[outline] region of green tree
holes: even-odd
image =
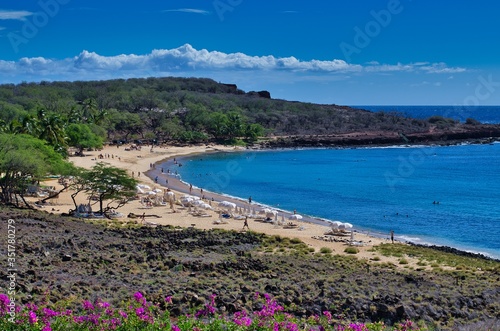
[[[177,117],[171,119],[169,119],[162,123],[162,125],[159,131],[158,138],[162,140],[166,140],[173,139],[179,135],[183,130],[183,128],[179,121]]]
[[[35,184],[49,174],[57,174],[64,175],[71,174],[74,169],[72,165],[64,160],[62,156],[54,151],[52,147],[47,145],[44,141],[25,134],[0,134],[0,186],[1,190],[0,199],[4,204],[12,204],[18,206],[24,204],[29,207],[28,203],[24,200],[24,195],[28,185]]]
[[[43,109],[39,109],[37,113],[37,138],[47,141],[55,150],[63,155],[66,155],[67,142],[66,141],[66,136],[64,128],[64,122],[60,116],[55,113],[48,113]]]
[[[228,130],[228,126],[229,122],[228,117],[224,114],[220,112],[214,112],[210,114],[210,116],[208,130],[209,133],[213,135],[215,139],[223,139],[227,136]]]
[[[136,186],[138,182],[127,174],[126,170],[121,169],[104,164],[106,163],[99,162],[90,170],[82,170],[80,171],[78,183],[88,195],[98,197],[99,205],[99,212],[105,214],[111,210],[117,209],[126,204],[130,199],[136,195]],[[104,201],[108,201],[105,207],[104,205]]]
[[[66,129],[66,134],[68,138],[68,144],[79,149],[79,155],[83,155],[83,150],[87,148],[101,148],[103,144],[102,138],[95,134],[91,129],[89,125],[83,124],[70,124]]]
[[[118,112],[117,110],[113,110],[109,112],[107,128],[109,133],[109,131],[120,133],[125,135],[125,139],[128,139],[129,136],[135,134],[142,134],[144,125],[139,115],[134,113],[124,112]]]
[[[227,134],[228,138],[233,139],[240,136],[243,136],[244,121],[240,113],[235,111],[228,113],[227,117],[228,119],[227,130]]]
[[[245,137],[249,139],[250,140],[255,141],[258,137],[262,137],[263,136],[265,131],[263,127],[259,124],[247,124],[245,130]]]

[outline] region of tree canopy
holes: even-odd
[[[0,85],[0,123],[0,131],[29,133],[39,138],[45,139],[58,150],[77,143],[68,137],[68,130],[71,124],[93,125],[105,129],[107,140],[133,140],[144,139],[160,141],[170,141],[175,140],[193,142],[212,140],[233,142],[239,139],[254,140],[263,135],[320,135],[360,131],[371,131],[388,130],[400,132],[425,132],[429,126],[428,121],[411,119],[395,114],[381,112],[377,113],[335,105],[323,105],[272,99],[267,91],[245,93],[235,85],[218,83],[209,79],[164,77],[166,78],[118,79],[105,81],[47,82]]]
[[[66,129],[66,134],[68,138],[68,144],[78,148],[81,155],[83,149],[87,148],[102,148],[103,144],[102,138],[100,137],[91,130],[90,126],[86,124],[81,124],[73,123],[68,125]]]
[[[44,141],[25,134],[10,134],[4,133],[0,135],[0,183],[1,193],[0,198],[3,203],[16,205],[27,204],[24,198],[28,185],[35,184],[48,175],[53,174],[57,174],[61,175],[70,174],[74,171],[74,167],[63,159],[63,157]]]
[[[121,207],[136,195],[136,186],[138,181],[128,175],[125,170],[108,165],[102,162],[98,162],[91,170],[81,169],[80,168],[72,185],[76,192],[72,196],[76,208],[75,196],[81,192],[83,192],[88,195],[89,199],[97,198],[99,205],[99,213],[105,214],[111,210]],[[103,205],[106,200],[107,202],[106,206]]]

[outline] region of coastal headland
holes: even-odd
[[[465,143],[484,144],[500,140],[500,125],[463,125],[458,128],[450,129],[437,129],[433,128],[426,132],[418,132],[406,133],[391,131],[365,131],[324,135],[316,135],[280,136],[265,140],[259,144],[259,148],[296,148],[319,147],[368,147],[398,145],[453,145]]]

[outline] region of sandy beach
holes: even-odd
[[[189,187],[174,176],[167,174],[165,168],[163,175],[157,165],[166,160],[193,154],[213,153],[219,151],[224,151],[228,152],[238,150],[239,148],[215,145],[202,145],[198,146],[179,147],[169,146],[151,148],[144,145],[140,150],[132,149],[127,146],[106,146],[101,151],[86,152],[84,157],[70,157],[70,161],[79,167],[90,168],[98,162],[104,162],[127,171],[143,184],[148,186],[152,189],[159,189],[166,190],[168,181],[168,188],[175,193],[177,199],[189,192]],[[207,210],[203,217],[197,216],[193,209],[175,203],[173,211],[169,205],[145,208],[139,199],[131,201],[117,211],[126,216],[120,220],[127,221],[132,220],[126,217],[131,213],[138,215],[152,215],[145,218],[145,226],[166,225],[204,229],[220,228],[228,230],[243,231],[244,219],[237,219],[231,218],[222,223],[215,222],[220,219],[217,205],[221,201],[230,201],[237,204],[238,208],[244,208],[248,211],[252,207],[257,211],[263,209],[254,203],[249,204],[247,200],[232,199],[209,192],[202,192],[196,188],[192,188],[192,196],[204,197],[206,202],[211,204],[216,210]],[[327,223],[321,220],[293,221],[296,226],[292,227],[263,222],[249,217],[248,224],[250,230],[271,235],[277,235],[300,239],[318,252],[323,246],[332,249],[335,254],[347,254],[343,251],[350,245],[346,242],[352,240],[351,236],[324,236],[330,229]],[[364,259],[369,260],[375,256],[380,258],[379,262],[389,261],[397,264],[397,259],[384,257],[377,253],[371,251],[372,246],[382,243],[388,243],[388,239],[371,236],[356,231],[355,226],[353,238],[359,251],[355,256]],[[65,213],[74,208],[70,192],[61,193],[59,198],[50,200],[43,209],[49,212],[58,213]],[[42,184],[62,188],[55,179]],[[78,194],[76,203],[87,203],[86,197]],[[289,222],[288,216],[280,213],[279,220],[286,218],[285,224]],[[158,184],[150,176],[154,178],[158,175]],[[99,159],[99,155],[103,155],[104,159]],[[300,206],[296,212],[300,214]]]

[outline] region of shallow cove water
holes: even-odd
[[[181,176],[182,180],[207,190],[247,199],[251,195],[253,201],[289,211],[296,210],[300,213],[330,220],[338,220],[352,223],[357,231],[370,231],[385,235],[394,229],[396,239],[415,242],[451,246],[456,248],[485,254],[500,259],[500,144],[439,147],[407,147],[340,149],[320,149],[219,153],[190,157],[181,161],[184,166],[174,168]]]

